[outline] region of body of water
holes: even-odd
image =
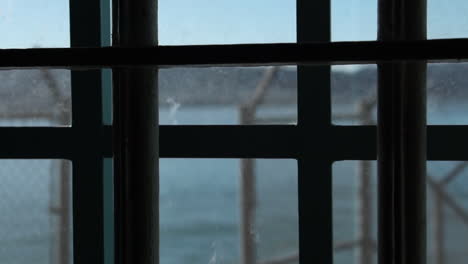
[[[239,159],[160,159],[160,248],[161,264],[193,263],[197,264],[238,263],[240,258],[239,208],[240,198],[239,187],[240,163]],[[22,264],[31,263],[56,263],[56,239],[59,231],[58,218],[50,213],[50,205],[56,203],[57,173],[57,161],[45,160],[0,160],[0,175],[2,182],[0,189],[0,263]],[[261,159],[255,161],[256,189],[256,226],[252,232],[256,241],[258,260],[297,254],[298,249],[297,180],[297,162],[293,160],[269,160]],[[352,240],[358,238],[358,176],[356,172],[356,161],[335,162],[333,171],[334,227],[335,242]],[[238,111],[236,107],[205,106],[196,108],[180,106],[160,110],[160,120],[162,124],[238,124]],[[468,227],[447,207],[444,212],[447,217],[445,226],[446,232],[447,263],[458,263],[468,255],[465,239],[468,234]],[[467,174],[463,174],[447,186],[447,190],[463,208],[468,208]],[[282,106],[260,109],[259,115],[264,117],[273,116],[292,117],[288,123],[295,123],[295,107]],[[432,177],[441,178],[458,164],[454,162],[428,162],[428,171]],[[465,118],[460,110],[458,115],[451,113],[452,104],[447,109],[429,112],[439,114],[437,118],[433,116],[429,120],[449,120],[458,124]],[[428,242],[429,256],[433,256],[432,192],[428,190]],[[335,263],[357,263],[354,250],[335,253]],[[374,205],[376,185],[375,179],[372,184]],[[372,228],[376,231],[374,206],[374,224]],[[308,177],[320,177],[323,175],[308,175]]]

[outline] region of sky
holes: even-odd
[[[270,43],[295,42],[296,37],[295,14],[295,0],[159,0],[159,41],[161,45],[222,44],[249,43]],[[69,20],[68,0],[0,0],[0,48],[26,48],[35,46],[46,47],[69,47]],[[332,0],[332,41],[343,41],[375,40],[377,29],[377,0]],[[468,37],[468,0],[460,0],[445,0],[428,0],[428,38],[457,38]]]

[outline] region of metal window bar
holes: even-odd
[[[378,64],[378,175],[378,264],[426,264],[426,258],[426,83],[426,61],[413,62],[384,63]],[[403,0],[378,0],[378,40],[383,42],[388,41],[404,41],[415,40],[422,41],[426,39],[426,13],[427,7],[426,0],[407,1]]]
[[[313,42],[293,44],[248,44],[226,45],[182,46],[160,46],[148,48],[89,47],[77,48],[47,48],[25,49],[0,49],[0,68],[85,68],[103,68],[155,66],[162,67],[177,67],[225,65],[223,66],[250,65],[327,65],[350,64],[366,64],[384,62],[411,61],[446,62],[463,62],[468,60],[468,52],[466,48],[468,44],[468,39],[437,39],[439,40],[377,41],[349,42],[335,42],[329,43]]]
[[[65,148],[72,142],[77,145],[70,151],[63,151],[57,154],[71,159],[73,163],[72,195],[73,213],[73,263],[103,263],[104,259],[103,178],[103,151],[104,147],[102,113],[102,93],[101,70],[91,70],[89,71],[71,71],[72,99],[72,127],[60,133],[59,138],[70,135],[65,144]],[[101,30],[101,1],[89,0],[70,0],[70,37],[71,47],[102,47]],[[46,149],[65,142],[57,141],[49,137],[49,146],[44,146]],[[37,151],[44,152],[44,149],[37,148]],[[82,18],[85,13],[87,18]]]
[[[325,44],[283,45],[266,45],[187,47],[159,47],[152,50],[164,50],[165,54],[178,56],[155,56],[163,54],[157,52],[150,57],[151,50],[136,49],[130,50],[89,48],[75,49],[0,50],[0,67],[5,68],[111,66],[159,65],[164,66],[226,64],[258,64],[351,63],[403,60],[459,60],[468,58],[466,48],[467,40],[441,40],[437,41],[398,42],[389,43],[367,42]],[[299,126],[261,126],[241,127],[219,126],[189,126],[179,127],[161,126],[161,157],[278,157],[301,158],[334,160],[353,159],[375,159],[376,127],[326,127],[327,138],[312,138]],[[96,123],[95,111],[100,100],[99,87],[82,86],[83,92],[78,92],[78,83],[74,88],[74,121],[82,127],[62,128],[0,128],[1,158],[69,158],[76,161],[74,175],[75,190],[92,187],[91,197],[100,197],[100,177],[80,179],[79,175],[101,175],[101,156],[111,157],[111,127]],[[99,234],[102,224],[100,203],[81,196],[74,196],[75,235],[75,263],[102,262],[102,241]],[[468,131],[468,126],[429,126],[428,131],[428,159],[433,160],[468,160],[468,155],[463,147],[468,141],[465,136]],[[77,28],[71,32],[77,37],[81,31],[82,40],[76,39],[73,43],[85,46],[100,46],[96,33],[96,14],[87,11],[100,9],[95,1],[82,1],[71,1],[83,4],[72,9],[72,22]],[[81,21],[78,17],[85,9],[89,23],[78,25]],[[302,259],[311,259],[316,252],[303,252]],[[219,133],[223,134],[231,140],[212,140]],[[91,75],[81,77],[98,82],[99,76]],[[225,54],[243,52],[240,58]],[[314,148],[303,147],[303,142],[314,144]],[[302,167],[301,175],[306,172],[307,167]],[[398,55],[388,55],[397,50]],[[207,53],[217,57],[206,57]],[[250,142],[256,142],[254,149]],[[85,210],[81,215],[76,211]],[[94,242],[95,247],[87,242]],[[90,108],[90,97],[93,103]],[[329,259],[323,263],[331,263]]]
[[[142,69],[113,69],[114,101],[114,163],[115,231],[115,262],[121,264],[146,263],[159,263],[159,185],[158,166],[159,162],[158,147],[158,102],[157,93],[158,73],[157,69],[146,68]],[[113,46],[126,47],[148,47],[157,46],[157,2],[152,0],[135,1],[131,0],[113,0],[114,13]]]

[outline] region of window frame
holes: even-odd
[[[160,158],[288,158],[298,160],[299,221],[300,263],[333,263],[332,198],[332,162],[344,160],[376,160],[376,126],[333,126],[331,119],[330,80],[330,66],[309,66],[299,65],[298,70],[298,125],[226,126],[160,126]],[[112,263],[112,239],[105,239],[104,229],[113,223],[111,219],[105,219],[105,211],[112,207],[108,196],[104,197],[104,188],[112,182],[104,175],[104,158],[112,158],[112,126],[102,118],[103,102],[103,93],[108,97],[109,78],[99,70],[72,71],[72,127],[32,127],[22,128],[0,127],[0,158],[22,158],[67,159],[73,162],[73,247],[74,263]],[[400,59],[468,59],[468,53],[463,48],[468,40],[447,40],[393,43],[364,42],[327,44],[330,40],[330,0],[315,1],[297,0],[297,29],[298,43],[322,41],[326,44],[301,45],[297,44],[239,45],[238,47],[246,50],[248,55],[226,64],[250,63],[249,54],[254,57],[255,49],[285,48],[290,63],[301,59],[304,46],[308,52],[321,47],[326,51],[323,56],[304,56],[308,62],[334,63],[347,58],[348,62],[378,61],[386,58],[382,51],[395,49],[402,50],[401,58],[386,57],[387,60]],[[116,53],[125,58],[128,50],[96,48],[109,45],[109,1],[79,0],[70,0],[70,19],[71,49],[58,49],[38,50],[39,57],[28,57],[34,50],[15,51],[7,50],[0,51],[0,57],[7,58],[0,63],[0,67],[27,67],[56,66],[83,66],[83,60],[106,66],[117,62],[108,55],[92,59],[94,55]],[[468,143],[468,126],[438,126],[430,125],[428,129],[428,160],[468,160],[468,152],[462,147]],[[121,60],[121,64],[165,64],[152,59],[138,62],[138,57],[136,61]],[[272,53],[271,61],[261,61],[261,64],[285,63],[285,57]],[[173,65],[184,64],[179,57],[167,58]],[[172,47],[173,53],[183,51],[188,47]],[[51,61],[43,59],[49,57],[53,63],[55,55],[59,65],[47,65]],[[75,47],[95,47],[95,49],[74,50]],[[77,60],[76,52],[86,56]],[[309,89],[313,83],[316,88],[318,82],[320,89]],[[376,49],[366,50],[367,43]],[[206,49],[216,49],[220,46],[207,46]],[[221,46],[218,55],[226,51]],[[59,58],[62,53],[70,55]],[[223,134],[223,140],[212,140],[219,138]],[[353,46],[358,53],[353,55]],[[447,49],[448,43],[454,49]]]

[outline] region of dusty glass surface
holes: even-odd
[[[376,223],[377,215],[377,198],[376,165],[374,161],[343,161],[333,163],[333,229],[334,251],[334,263],[338,264],[353,263],[357,264],[372,263],[377,263],[376,245],[377,241],[377,227]]]
[[[377,69],[376,65],[365,65],[361,66],[355,65],[347,66],[332,66],[331,81],[332,118],[332,122],[337,125],[365,125],[376,124],[376,107],[377,85]]]
[[[63,0],[2,0],[0,3],[0,36],[2,36],[0,42],[0,48],[20,48],[43,47],[69,47],[70,43],[69,30],[69,1]]]
[[[165,264],[186,263],[239,263],[244,251],[240,245],[245,244],[257,263],[286,258],[298,259],[298,227],[297,162],[292,160],[272,160],[202,159],[160,159],[160,261]],[[241,174],[241,166],[245,168]]]
[[[54,70],[43,69],[39,70],[0,70],[0,126],[67,126],[71,125],[71,99],[70,76],[70,71],[66,70]]]
[[[0,194],[0,209],[2,213],[0,217],[0,263],[28,264],[33,263],[45,264],[72,263],[72,223],[71,162],[64,160],[0,160],[0,178],[2,182]]]
[[[376,124],[377,75],[377,68],[374,64],[367,66],[333,66],[331,78],[332,102],[333,123],[339,125],[357,125]],[[464,125],[468,124],[468,115],[466,115],[468,98],[468,80],[465,75],[468,70],[468,63],[429,63],[427,69],[426,89],[427,93],[427,125]]]
[[[71,99],[69,71],[61,70],[0,70],[0,126],[66,126],[71,125]],[[43,48],[70,47],[69,1],[61,0],[1,0],[0,5],[0,49],[23,48]]]
[[[468,181],[468,163],[464,161],[436,161],[428,163],[428,199],[427,208],[428,230],[427,234],[428,240],[428,259],[430,264],[454,264],[463,263],[468,256],[468,249],[466,246],[466,239],[468,235],[468,189],[466,188]]]
[[[468,81],[467,77],[468,63],[442,63],[438,64],[428,64],[427,83],[427,91],[428,95],[427,106],[427,114],[428,124],[437,125],[464,125],[468,124],[467,106],[468,98]]]
[[[216,1],[210,0],[200,0],[195,2],[190,0],[159,0],[158,5],[158,12],[159,44],[164,45],[186,45],[211,44],[269,43],[296,42],[296,6],[295,1],[271,0],[240,0],[236,1],[220,0]]]
[[[344,161],[334,163],[333,170],[333,212],[334,216],[333,225],[334,229],[335,263],[354,263],[359,264],[366,263],[362,256],[369,256],[371,263],[376,263],[377,198],[376,161]],[[427,259],[429,264],[453,264],[462,263],[468,255],[468,250],[465,245],[468,232],[468,192],[466,187],[468,180],[468,162],[450,161],[428,161],[427,167]],[[362,243],[367,240],[371,243]]]
[[[291,124],[297,121],[297,84],[296,67],[288,66],[280,67],[222,67],[161,69],[159,73],[159,111],[160,124],[179,125],[199,124],[203,125],[224,124]]]

